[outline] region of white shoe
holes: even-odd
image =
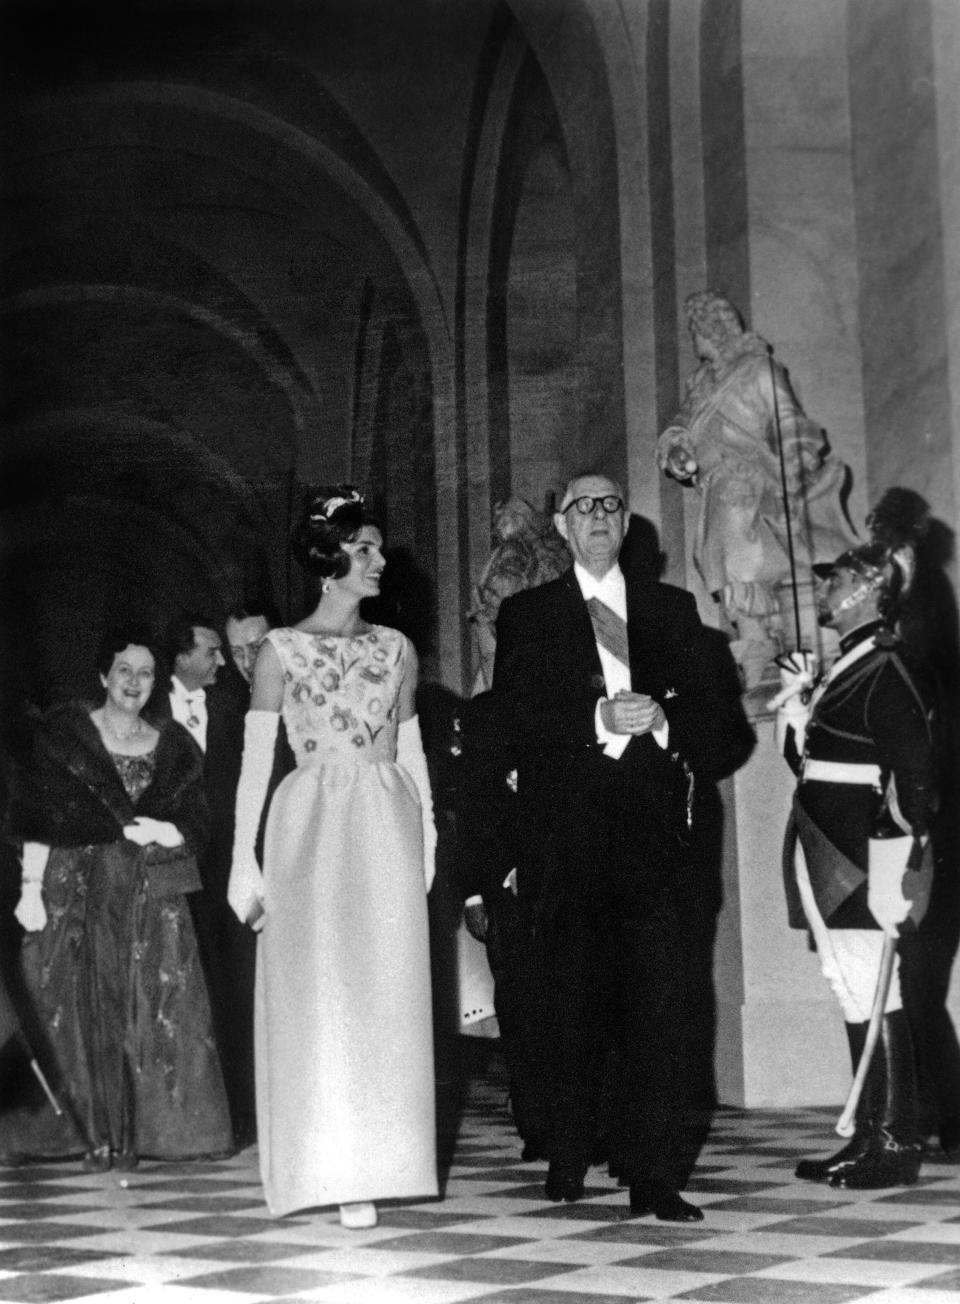
[[[372,1228],[377,1225],[378,1217],[376,1205],[371,1202],[357,1202],[339,1205],[340,1221],[345,1228],[354,1229]]]

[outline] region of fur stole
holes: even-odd
[[[37,722],[27,753],[14,772],[5,832],[12,841],[39,841],[58,848],[115,842],[123,838],[122,828],[138,815],[169,821],[179,829],[190,853],[202,851],[208,837],[208,818],[203,783],[203,759],[200,751],[181,725],[167,719],[153,722],[161,734],[156,747],[154,780],[134,803],[127,795],[116,768],[90,717],[90,704],[72,702],[54,707]]]

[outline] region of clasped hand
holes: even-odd
[[[182,844],[183,838],[176,826],[168,821],[157,820],[150,817],[138,816],[129,824],[123,827],[123,832],[125,837],[141,846],[146,846],[152,843],[169,848],[175,848]]]
[[[648,695],[621,689],[614,697],[601,704],[601,718],[605,727],[610,733],[640,735],[662,728],[666,723],[666,717],[661,705]]]

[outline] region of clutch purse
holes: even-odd
[[[145,854],[145,860],[148,890],[151,896],[158,898],[194,892],[201,889],[202,884],[195,855],[183,846],[175,848],[164,848],[151,843]]]

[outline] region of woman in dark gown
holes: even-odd
[[[194,855],[207,835],[201,754],[185,729],[171,720],[151,724],[141,714],[154,688],[157,660],[148,634],[127,628],[105,638],[97,663],[106,698],[99,708],[73,702],[54,708],[38,723],[29,753],[16,773],[7,834],[22,846],[23,881],[16,916],[26,931],[21,954],[22,984],[35,1050],[64,1110],[59,1118],[49,1105],[17,1108],[0,1117],[0,1161],[10,1163],[83,1157],[87,1171],[134,1166],[139,1156],[180,1160],[232,1150],[228,1109],[186,894],[201,887]]]

